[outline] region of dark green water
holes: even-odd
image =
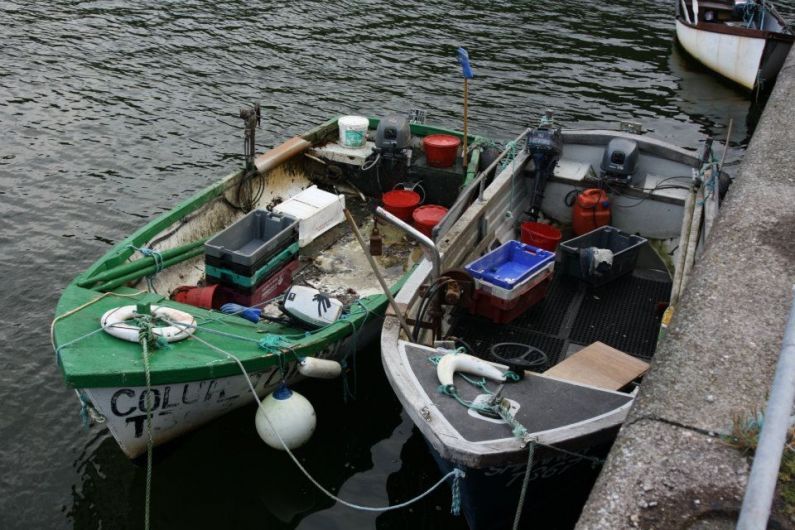
[[[239,106],[259,100],[265,113],[259,143],[268,147],[333,115],[426,109],[431,122],[459,128],[461,120],[461,81],[453,51],[461,44],[469,49],[477,77],[471,84],[471,130],[500,139],[511,138],[549,107],[567,125],[610,125],[620,120],[639,121],[659,138],[684,146],[697,147],[707,134],[723,138],[730,118],[735,124],[729,160],[740,157],[754,119],[747,96],[686,59],[673,46],[673,4],[650,1],[448,2],[399,1],[221,2],[0,2],[0,270],[4,280],[0,300],[0,529],[42,528],[142,528],[145,468],[125,458],[105,430],[83,431],[74,394],[62,385],[47,332],[59,291],[82,269],[141,224],[240,164],[243,145],[236,116]],[[254,434],[252,405],[157,451],[152,506],[153,528],[461,528],[465,523],[449,516],[449,489],[443,488],[413,508],[375,517],[333,505],[301,477],[284,455],[266,448]],[[403,415],[381,371],[376,349],[360,352],[358,400],[344,404],[340,382],[313,382],[298,388],[316,404],[319,432],[299,456],[320,481],[350,500],[375,506],[403,501],[435,482],[439,475],[421,440]],[[781,11],[795,13],[795,0],[786,1]],[[574,514],[580,506],[562,504],[564,510]]]

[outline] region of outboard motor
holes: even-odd
[[[380,121],[376,131],[375,140],[375,148],[361,170],[366,171],[375,168],[378,181],[378,189],[382,192],[386,189],[390,189],[397,183],[407,180],[412,154],[410,124],[409,119],[403,116],[393,114],[385,117]],[[386,182],[381,181],[385,178]]]
[[[382,119],[379,123],[376,133],[375,142],[376,150],[380,155],[383,160],[406,160],[408,165],[410,165],[411,153],[411,134],[410,130],[409,119],[403,116],[393,114]]]
[[[536,221],[540,213],[546,184],[553,174],[555,167],[561,156],[563,144],[563,140],[560,127],[555,125],[551,112],[547,111],[540,121],[539,126],[531,131],[527,137],[526,152],[531,155],[535,165],[534,184],[530,204],[530,209],[527,213],[531,220]]]
[[[639,156],[639,148],[637,142],[623,138],[613,138],[608,144],[603,155],[601,167],[603,173],[602,177],[613,181],[617,181],[629,184],[636,170]]]

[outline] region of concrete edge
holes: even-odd
[[[747,478],[748,459],[715,436],[729,431],[735,418],[750,416],[764,407],[780,348],[791,300],[790,289],[795,280],[795,58],[795,52],[791,51],[768,101],[702,259],[696,265],[666,338],[661,343],[645,382],[577,524],[577,529],[614,528],[691,528],[733,528]],[[649,511],[648,488],[660,488],[654,505],[669,508]],[[687,500],[701,496],[711,509]],[[781,521],[787,528],[793,521]]]

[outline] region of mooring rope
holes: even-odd
[[[531,471],[533,466],[533,461],[535,450],[535,442],[529,441],[528,458],[525,475],[524,476],[516,511],[513,524],[513,530],[517,530],[519,527],[524,504],[529,484],[529,479],[531,475]]]
[[[362,511],[375,512],[386,512],[406,507],[419,501],[434,491],[447,480],[451,478],[464,478],[465,474],[461,469],[455,468],[444,476],[426,491],[411,499],[399,504],[382,507],[363,506],[345,500],[335,495],[319,483],[300,462],[283,440],[278,431],[274,427],[265,413],[264,418],[286,452],[296,466],[315,487],[329,498],[348,507]],[[240,359],[234,355],[202,339],[194,334],[192,338],[199,341],[209,348],[230,358],[237,364],[246,380],[257,406],[263,408],[262,403],[248,374]],[[460,498],[460,493],[456,491],[459,485],[453,480],[454,491],[453,496]],[[182,327],[182,323],[170,322],[164,319],[167,323]]]
[[[51,324],[50,333],[51,344],[56,355],[56,359],[59,367],[61,364],[60,354],[61,350],[102,330],[102,328],[100,328],[66,343],[60,346],[56,346],[54,334],[55,326],[57,322],[70,316],[80,311],[109,296],[114,296],[130,298],[139,296],[147,291],[139,291],[134,293],[125,294],[110,292],[106,292],[95,298],[54,318]]]
[[[149,348],[150,344],[154,343],[155,338],[152,333],[152,319],[150,315],[142,315],[139,319],[141,323],[139,334],[139,340],[141,344],[146,383],[146,397],[145,404],[146,410],[147,456],[144,526],[145,530],[149,530],[150,524],[151,490],[153,466],[153,449],[154,447],[152,429],[152,414],[153,402],[151,386],[151,378],[149,362]]]
[[[275,434],[280,443],[293,462],[309,481],[321,492],[334,501],[354,509],[371,512],[384,512],[400,509],[411,505],[426,497],[449,479],[453,479],[451,485],[453,500],[451,512],[457,515],[460,511],[460,479],[465,477],[464,471],[458,468],[453,469],[427,490],[411,499],[395,505],[381,507],[365,506],[352,503],[338,497],[321,485],[298,460],[265,415],[265,419]],[[152,407],[151,376],[149,362],[149,347],[153,340],[151,316],[140,315],[141,328],[139,336],[143,351],[143,358],[147,392],[146,404],[147,446],[147,462],[145,512],[145,530],[150,529],[150,519],[153,441],[152,426]],[[54,338],[54,326],[57,321],[81,310],[109,295],[130,297],[139,296],[142,292],[127,295],[108,292],[54,319],[51,329],[51,340],[56,353],[68,346],[102,331],[101,327],[56,348]],[[233,360],[240,369],[258,406],[263,407],[254,386],[241,360],[236,356],[202,339],[194,333],[191,337],[209,348]],[[276,345],[268,343],[268,338],[258,340],[184,323],[171,321],[161,316],[160,320],[177,327],[202,331],[256,343],[265,350]],[[365,315],[361,326],[357,329],[353,320],[345,322],[352,326],[354,335],[361,330],[365,322],[371,317],[372,313],[363,303],[357,301],[364,310]],[[277,351],[281,364],[284,350]],[[297,356],[292,349],[288,345],[285,349]],[[313,334],[309,332],[301,337]]]

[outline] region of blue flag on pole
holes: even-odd
[[[464,78],[469,79],[474,78],[474,74],[472,70],[471,66],[469,62],[469,56],[467,51],[464,47],[459,47],[457,51],[458,55],[458,61],[462,68]]]

